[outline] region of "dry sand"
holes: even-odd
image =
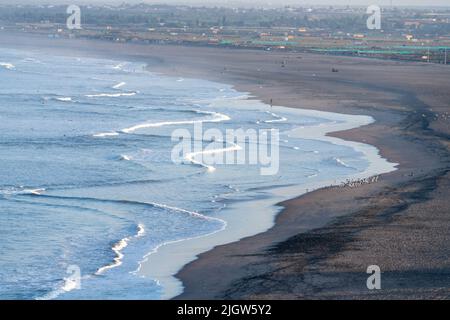
[[[275,226],[269,231],[232,244],[221,246],[201,255],[197,260],[189,264],[177,275],[185,284],[185,292],[177,298],[190,299],[299,299],[328,299],[450,298],[450,215],[449,204],[450,66],[319,55],[211,48],[117,44],[107,42],[46,40],[45,45],[67,52],[87,51],[100,56],[116,56],[148,62],[152,70],[178,76],[204,78],[235,85],[238,90],[250,92],[258,99],[279,105],[353,114],[372,115],[377,121],[374,125],[334,134],[345,139],[364,142],[377,146],[386,159],[401,164],[396,172],[381,176],[379,183],[354,188],[329,188],[316,191],[284,203],[285,210],[277,217]],[[382,290],[370,291],[366,288],[366,267],[373,264],[379,265],[382,272]],[[20,38],[9,39],[0,35],[0,43],[20,42]],[[31,45],[28,39],[22,47]],[[331,72],[331,68],[337,68],[340,72]]]

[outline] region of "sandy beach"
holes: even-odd
[[[277,105],[359,115],[369,115],[376,119],[376,124],[332,135],[348,140],[363,142],[377,147],[385,159],[400,164],[397,171],[381,176],[378,182],[353,188],[328,188],[315,191],[281,204],[285,208],[277,217],[275,226],[267,232],[216,248],[200,255],[198,259],[185,266],[176,276],[184,283],[185,291],[178,299],[417,299],[422,298],[437,299],[450,297],[450,227],[448,195],[449,191],[449,137],[450,69],[442,65],[294,53],[239,50],[197,47],[153,46],[74,40],[35,40],[42,45],[66,52],[89,52],[93,55],[128,58],[148,62],[150,70],[176,76],[202,78],[234,85],[237,90],[250,93],[257,99]],[[366,288],[366,267],[374,264],[380,266],[382,273],[382,290],[370,291]],[[20,42],[18,37],[2,37],[0,43]],[[23,47],[31,46],[33,41],[23,39]],[[332,68],[337,68],[339,72],[332,72]]]
[[[224,52],[214,59],[212,51],[210,60],[223,62],[222,80],[236,82],[240,90],[248,91],[267,102],[272,98],[275,104],[354,114],[371,115],[377,120],[376,124],[335,135],[348,140],[365,142],[377,146],[385,158],[400,164],[399,170],[391,174],[383,175],[379,183],[355,188],[334,188],[317,191],[282,204],[286,209],[278,216],[275,227],[267,232],[201,255],[200,259],[184,268],[179,275],[186,287],[186,292],[178,298],[277,299],[348,299],[361,298],[390,299],[449,298],[449,252],[447,247],[449,226],[448,207],[445,200],[448,193],[448,105],[450,98],[447,88],[450,76],[450,69],[437,65],[413,64],[364,59],[278,53]],[[372,264],[379,265],[382,271],[382,290],[373,292],[366,289],[366,267]],[[205,57],[197,69],[202,69],[208,60]],[[339,68],[339,73],[331,73],[332,67]],[[286,67],[281,67],[281,61],[285,61]],[[179,73],[186,67],[181,66]]]

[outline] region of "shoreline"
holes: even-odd
[[[442,215],[449,205],[445,203],[437,204],[427,198],[437,190],[446,194],[445,184],[448,179],[448,145],[441,141],[449,136],[445,121],[434,120],[436,110],[445,110],[449,97],[444,84],[449,78],[448,69],[439,71],[439,66],[305,54],[250,52],[221,49],[124,45],[109,43],[95,43],[99,52],[106,52],[108,48],[118,49],[114,54],[124,54],[133,48],[133,57],[161,63],[161,73],[203,78],[224,83],[233,83],[238,91],[250,92],[266,104],[274,97],[274,104],[295,107],[306,102],[313,109],[351,114],[368,114],[377,120],[376,124],[331,135],[347,140],[363,142],[377,147],[383,157],[400,164],[399,170],[383,176],[379,183],[348,190],[332,188],[321,189],[282,203],[284,210],[277,216],[275,226],[267,232],[227,245],[218,247],[201,255],[177,274],[187,288],[179,298],[193,299],[212,298],[244,298],[248,299],[275,298],[287,299],[298,298],[353,298],[411,297],[393,279],[389,279],[391,288],[384,296],[364,290],[366,275],[363,266],[370,264],[366,248],[356,252],[350,246],[362,241],[377,254],[382,270],[407,274],[413,269],[447,271],[449,266],[447,256],[427,263],[424,251],[442,255],[448,251],[441,246],[449,238],[439,232],[427,249],[409,257],[397,249],[385,250],[377,249],[370,237],[357,238],[353,233],[357,230],[357,235],[367,232],[383,235],[376,225],[365,220],[383,220],[379,224],[384,227],[400,223],[395,214],[402,212],[412,215],[418,223],[417,234],[428,228],[435,230],[449,225]],[[434,218],[427,227],[420,223],[421,214],[412,207],[425,204],[434,207]],[[415,247],[406,241],[408,235],[395,226],[397,243],[405,247]],[[287,57],[293,68],[282,69],[277,62]],[[329,67],[338,63],[341,70],[337,75],[330,74]],[[332,223],[325,223],[316,218],[321,215],[331,218]],[[339,232],[344,224],[353,224],[351,231]],[[448,289],[442,288],[437,293],[448,297]],[[409,277],[421,280],[420,273],[411,273]],[[431,293],[426,290],[418,294],[430,297]],[[395,256],[401,262],[396,265],[391,262]],[[392,239],[385,235],[376,242]],[[357,220],[370,213],[369,219]],[[364,71],[374,78],[364,77]],[[435,235],[419,234],[429,238]],[[338,258],[349,254],[348,259]],[[420,79],[414,82],[414,75]]]
[[[363,116],[352,116],[312,110],[288,108],[279,106],[273,106],[272,110],[277,113],[301,116],[315,116],[325,119],[343,121],[336,124],[321,125],[303,128],[299,127],[292,130],[290,136],[320,141],[326,141],[336,145],[348,146],[355,150],[364,154],[370,165],[363,171],[349,175],[342,179],[333,178],[323,181],[284,187],[276,187],[265,189],[263,199],[256,199],[232,202],[231,206],[224,208],[219,218],[226,222],[226,227],[214,233],[181,241],[176,241],[163,244],[156,249],[141,262],[140,274],[155,279],[166,290],[161,299],[168,299],[173,298],[183,293],[183,283],[175,276],[188,264],[196,260],[198,255],[203,254],[219,246],[225,245],[266,232],[274,226],[276,217],[283,209],[279,204],[312,191],[328,187],[333,184],[340,185],[348,180],[364,179],[396,170],[396,165],[379,156],[379,151],[375,147],[337,138],[327,137],[327,133],[337,132],[342,130],[359,128],[374,121]],[[244,211],[246,226],[245,230],[241,229]],[[325,222],[329,219],[325,217],[321,217]],[[174,262],[173,256],[178,257]],[[153,264],[152,261],[159,261]]]
[[[441,225],[448,209],[448,204],[437,199],[430,192],[449,194],[445,186],[448,180],[448,146],[441,140],[448,137],[448,129],[442,121],[434,120],[433,109],[444,112],[449,96],[444,94],[445,86],[438,87],[439,99],[435,99],[436,67],[423,64],[416,64],[333,57],[338,62],[382,66],[387,85],[367,85],[349,81],[349,87],[355,86],[364,93],[370,89],[387,97],[378,109],[370,102],[361,107],[352,103],[350,108],[341,105],[320,107],[316,104],[314,109],[335,111],[347,114],[359,113],[371,115],[377,119],[376,123],[362,128],[329,134],[347,140],[364,142],[377,147],[383,157],[400,164],[399,171],[383,175],[379,184],[361,186],[355,189],[324,188],[279,204],[284,208],[276,219],[275,227],[266,233],[243,239],[239,242],[219,247],[200,255],[198,259],[183,268],[177,275],[185,283],[186,291],[175,299],[289,299],[298,298],[365,299],[404,298],[413,299],[418,297],[437,298],[450,297],[446,279],[435,275],[446,274],[449,266],[447,256],[437,258],[448,250],[442,248],[449,238],[441,232],[435,236],[433,232],[450,229],[447,221]],[[393,231],[399,233],[398,237],[385,237],[387,250],[381,250],[376,246],[379,241],[366,237],[358,241],[366,244],[372,242],[359,260],[353,257],[360,252],[359,242],[355,246],[359,249],[337,250],[332,246],[334,241],[352,244],[353,238],[347,237],[341,242],[339,233],[345,220],[357,221],[351,229],[375,232],[375,239],[383,235],[383,226],[394,224]],[[379,263],[389,276],[388,292],[380,293],[368,291],[365,287],[367,266],[374,262],[368,254],[372,251],[377,252]],[[391,67],[409,70],[418,78],[425,75],[422,84],[431,83],[430,92],[419,97],[410,89],[396,88],[397,82],[409,84],[414,78],[391,79]],[[330,283],[339,285],[331,286],[322,284],[323,272],[315,263],[306,263],[306,267],[314,270],[306,272],[304,266],[304,256],[327,262],[344,253],[349,255],[347,261],[340,260],[338,265],[354,264],[344,278],[334,265],[328,265],[325,272],[332,274]],[[248,91],[267,103],[271,97],[270,92],[265,91],[266,87],[251,85],[242,80],[242,72],[236,70],[222,76],[240,91]],[[403,221],[399,222],[393,217],[404,212],[411,214],[417,223],[413,226],[413,235],[404,232]],[[333,234],[332,238],[324,237],[331,249],[322,253],[323,247],[317,248],[316,234],[329,231]],[[427,247],[417,254],[404,255],[401,248],[407,247],[410,252],[416,247],[408,242],[412,236],[420,239],[421,246]],[[376,230],[371,230],[372,224],[357,220],[369,212],[378,219],[385,219]],[[186,70],[185,66],[174,67],[171,74],[205,74],[206,67],[202,65],[203,70]],[[444,283],[443,288],[431,291],[419,286],[429,274],[433,274],[432,285],[437,286]],[[405,275],[413,284],[417,283],[413,295],[410,288],[399,288],[404,277],[399,280],[394,276],[400,273]],[[298,103],[296,96],[290,92],[278,103],[291,107]],[[312,216],[322,214],[331,217],[332,221],[326,225]],[[421,220],[428,214],[433,222],[425,228]],[[415,207],[426,202],[431,209],[418,211]],[[449,80],[449,69],[443,69],[440,77]],[[255,81],[255,69],[244,75]],[[433,190],[428,189],[429,180],[437,181]],[[311,284],[301,280],[306,274],[312,278]],[[432,251],[435,259],[431,264],[426,257]],[[231,59],[234,64],[244,65],[235,61],[246,56],[244,52],[240,57]],[[224,50],[223,56],[228,57],[235,53]],[[300,259],[301,272],[293,263]],[[287,277],[284,273],[286,269],[294,269]],[[317,281],[324,286],[322,290],[317,290]],[[400,259],[400,268],[394,263],[395,259]],[[325,198],[333,199],[318,205]],[[325,56],[316,56],[320,60],[325,60]],[[222,279],[214,279],[219,272]],[[208,78],[216,81],[216,75]],[[282,93],[286,92],[285,88],[279,88]],[[285,247],[291,252],[284,254]],[[392,246],[397,250],[391,254]],[[417,203],[417,197],[423,200]],[[374,213],[373,207],[379,208]],[[410,271],[419,268],[417,272]]]

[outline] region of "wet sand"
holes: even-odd
[[[295,108],[304,108],[343,113],[369,115],[378,121],[373,125],[333,134],[344,139],[372,144],[379,148],[383,157],[400,164],[398,171],[381,176],[377,183],[354,188],[327,188],[312,192],[281,204],[286,208],[277,217],[275,226],[267,232],[216,248],[199,256],[197,260],[184,267],[177,275],[184,283],[186,289],[179,299],[351,299],[426,298],[437,299],[450,297],[450,213],[449,206],[450,66],[306,54],[225,49],[167,46],[149,46],[88,41],[67,41],[45,40],[56,49],[85,52],[89,48],[93,55],[110,56],[148,61],[151,70],[177,76],[203,78],[235,85],[238,90],[249,92],[263,102]],[[374,264],[380,266],[382,273],[382,290],[370,291],[366,288],[366,267]],[[332,68],[337,68],[340,72],[331,72]]]

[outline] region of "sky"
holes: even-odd
[[[118,4],[125,2],[130,3],[152,3],[175,4],[210,5],[231,5],[236,6],[237,4],[254,5],[260,6],[267,5],[271,6],[290,5],[298,5],[298,6],[311,4],[318,5],[367,5],[376,4],[382,6],[388,6],[392,3],[399,6],[413,5],[432,6],[450,6],[450,0],[221,0],[140,0],[60,0],[0,0],[0,3],[5,4],[36,4],[40,3],[51,4],[97,4],[101,3]]]

